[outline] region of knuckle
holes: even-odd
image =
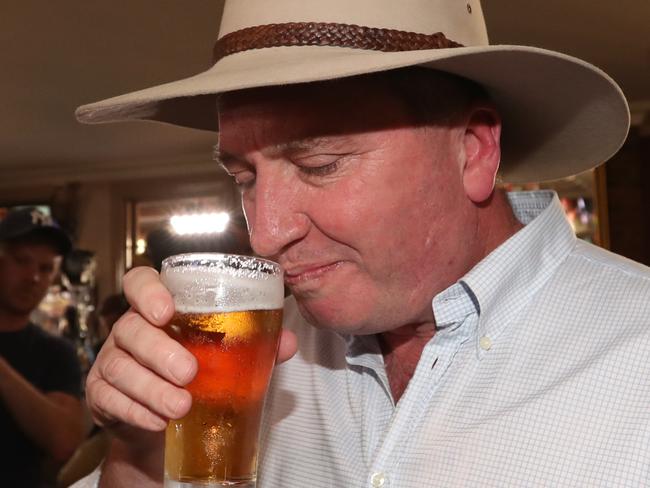
[[[158,356],[156,363],[168,369],[173,361],[181,355],[183,351],[177,351],[179,344],[164,333],[152,339],[149,344],[150,350]]]
[[[119,355],[114,355],[114,356],[105,360],[102,369],[102,376],[108,383],[113,384],[123,378],[129,367],[132,362],[127,357]]]
[[[139,414],[136,403],[131,401],[126,408],[124,414],[124,420],[130,423],[137,423],[138,418]]]
[[[161,329],[153,328],[147,333],[146,341],[143,336],[141,343],[147,345],[142,349],[137,356],[138,360],[149,366],[152,370],[165,377],[167,377],[172,361],[178,361],[178,357],[186,353],[185,349],[177,342],[171,338]]]
[[[150,414],[146,408],[139,404],[133,401],[131,401],[128,405],[125,412],[125,421],[130,424],[145,428],[148,426],[150,418]]]
[[[177,388],[162,378],[152,375],[143,386],[142,390],[146,392],[146,396],[142,396],[142,404],[154,412],[158,414],[166,416],[175,414],[176,403],[172,400],[170,403],[169,399],[178,398]]]
[[[141,324],[139,315],[135,313],[127,313],[119,319],[113,327],[112,334],[116,344],[122,346],[129,343],[130,340],[136,335]]]
[[[90,405],[90,401],[94,399],[95,393],[98,387],[99,379],[98,375],[96,371],[96,366],[93,366],[89,372],[86,381],[85,389],[86,393],[86,400]]]
[[[112,422],[120,414],[117,410],[119,397],[113,388],[105,382],[98,381],[93,384],[93,392],[88,394],[87,401],[93,418],[98,425],[105,425]]]

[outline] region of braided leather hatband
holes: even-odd
[[[227,34],[216,42],[213,52],[214,63],[233,53],[256,49],[286,46],[332,46],[389,52],[464,47],[462,45],[446,38],[443,33],[425,34],[389,29],[365,27],[351,24],[304,22],[291,22],[293,23],[272,24],[250,27]]]

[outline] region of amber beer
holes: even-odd
[[[198,372],[194,380],[187,386],[193,400],[191,411],[182,419],[170,421],[166,433],[165,456],[165,483],[166,487],[223,486],[255,487],[259,432],[265,396],[276,355],[282,322],[282,277],[278,267],[279,277],[267,274],[242,272],[241,263],[232,270],[197,266],[196,257],[204,255],[178,255],[170,259],[192,258],[193,265],[171,267],[163,265],[162,277],[175,299],[176,313],[166,330],[197,358]],[[268,267],[270,262],[235,256],[241,260],[253,260],[249,267],[260,261]]]

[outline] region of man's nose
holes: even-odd
[[[308,217],[302,208],[304,203],[294,185],[282,178],[270,175],[258,177],[254,197],[248,202],[244,202],[244,209],[246,213],[249,228],[251,247],[258,255],[268,257],[276,256],[292,243],[301,239],[307,234],[310,225]]]

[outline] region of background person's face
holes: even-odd
[[[60,259],[54,249],[46,244],[15,244],[6,246],[0,255],[0,308],[14,314],[28,314],[36,308],[45,295],[59,268]]]
[[[462,129],[446,127],[412,127],[402,104],[379,87],[366,83],[349,81],[323,89],[309,87],[262,90],[225,95],[220,107],[220,159],[240,185],[254,252],[278,260],[286,270],[286,280],[304,316],[314,324],[352,333],[376,333],[404,325],[432,320],[431,299],[465,273],[471,266],[465,239],[471,239],[474,226],[472,207],[462,187]]]

